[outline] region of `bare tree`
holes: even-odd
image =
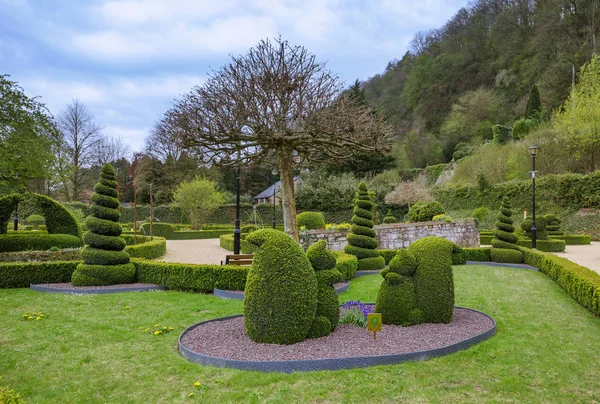
[[[101,137],[95,144],[93,151],[93,158],[94,164],[101,167],[107,163],[112,163],[120,160],[124,158],[128,159],[132,154],[131,146],[120,137]]]
[[[176,137],[173,131],[177,129],[175,125],[171,125],[168,121],[169,116],[165,116],[161,121],[156,122],[154,126],[145,140],[145,149],[146,153],[155,157],[164,162],[168,159],[178,160],[182,153],[182,148],[180,144],[175,141]]]
[[[324,157],[331,159],[345,159],[359,153],[382,153],[389,149],[389,127],[378,117],[373,115],[370,110],[342,94],[343,87],[340,80],[303,47],[289,45],[286,40],[262,41],[244,56],[236,57],[218,71],[211,73],[208,80],[177,101],[172,109],[167,113],[169,124],[176,128],[176,137],[184,147],[202,149],[203,157],[218,161],[228,159],[238,164],[247,164],[270,157],[276,158],[282,184],[285,231],[298,241],[293,166],[303,160]]]
[[[65,149],[69,168],[65,170],[65,182],[68,186],[65,190],[65,194],[68,200],[79,200],[81,192],[87,181],[85,167],[89,167],[93,162],[94,153],[95,147],[101,138],[103,128],[94,122],[94,116],[84,104],[75,98],[71,103],[67,104],[65,108],[59,115],[57,119],[57,123],[62,137],[62,145]]]

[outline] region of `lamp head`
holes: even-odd
[[[529,154],[533,157],[536,157],[538,150],[539,152],[539,147],[534,145],[533,145],[528,148],[528,150]]]
[[[273,176],[276,176],[278,174],[278,170],[274,168],[273,168],[271,172]]]

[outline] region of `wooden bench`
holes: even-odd
[[[228,265],[251,266],[253,262],[253,254],[232,254],[230,255],[226,255],[225,264]]]

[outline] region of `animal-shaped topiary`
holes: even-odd
[[[560,218],[553,214],[549,214],[545,216],[546,220],[547,221],[546,228],[548,235],[564,235],[564,233],[560,228],[560,223],[561,225],[562,221]]]
[[[316,338],[324,336],[335,330],[339,320],[340,311],[338,295],[333,285],[342,280],[342,276],[340,272],[334,268],[336,264],[336,257],[326,247],[326,242],[321,240],[308,248],[306,252],[308,258],[312,266],[315,271],[318,285],[317,308],[315,321],[308,335],[309,338]]]
[[[423,313],[417,306],[417,300],[413,276],[417,269],[417,259],[412,253],[405,249],[400,249],[396,255],[389,263],[389,267],[381,271],[381,274],[385,279],[381,285],[377,297],[375,311],[382,314],[382,323],[407,326],[423,323]]]
[[[519,248],[516,244],[518,240],[518,236],[514,232],[515,229],[513,225],[513,221],[511,217],[513,213],[512,210],[512,206],[510,200],[506,197],[504,197],[501,204],[500,213],[495,224],[496,229],[493,231],[494,237],[492,240],[492,246],[495,248],[502,248],[519,250]]]
[[[84,236],[85,245],[81,253],[84,262],[78,265],[72,276],[72,285],[77,286],[93,286],[133,283],[135,276],[135,267],[130,261],[129,255],[124,251],[125,245],[125,240],[119,237],[122,229],[118,222],[120,215],[117,209],[119,205],[115,169],[109,164],[105,164],[102,168],[99,181],[94,188],[95,192],[91,195],[94,203],[91,209],[92,215],[88,216],[85,223],[89,231]]]
[[[433,236],[420,239],[410,245],[407,250],[414,255],[417,261],[417,268],[414,274],[414,281],[417,306],[423,313],[423,322],[430,323],[449,323],[452,319],[454,304],[454,288],[452,268],[452,253],[456,251],[458,246],[449,240],[440,237]]]
[[[248,273],[244,296],[244,316],[246,331],[249,338],[258,343],[292,344],[303,341],[307,336],[315,318],[317,306],[317,277],[303,249],[292,239],[283,232],[271,229],[265,229],[251,232],[244,240],[258,247],[252,266]]]
[[[375,232],[373,228],[374,223],[372,210],[374,205],[366,184],[360,183],[358,192],[355,201],[356,205],[353,212],[352,222],[353,224],[347,237],[348,244],[343,248],[347,254],[355,255],[358,259],[358,270],[377,270],[382,269],[385,265],[385,260],[376,249],[378,245]]]
[[[390,209],[387,213],[383,220],[383,223],[387,224],[396,223],[397,221],[396,217],[393,216]]]

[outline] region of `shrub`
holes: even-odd
[[[0,264],[0,288],[27,288],[30,284],[49,283],[62,283],[70,281],[73,273],[80,261],[52,261],[48,262],[29,262],[25,263],[19,262],[4,263]]]
[[[384,257],[385,263],[387,265],[389,264],[391,260],[395,257],[398,252],[398,250],[394,250],[378,249],[379,254]]]
[[[565,241],[566,245],[589,245],[591,242],[591,236],[587,235],[566,235],[562,234],[564,235],[549,236],[549,240],[561,240]]]
[[[83,263],[79,264],[71,279],[73,286],[96,286],[126,283],[133,283],[135,276],[135,266],[129,262],[129,256],[124,250],[126,243],[122,238],[118,237],[123,229],[117,224],[119,214],[116,210],[118,206],[116,176],[114,168],[109,164],[105,164],[102,168],[99,181],[94,188],[96,192],[92,193],[92,199],[96,205],[108,210],[114,210],[117,216],[115,220],[112,212],[105,216],[102,211],[92,210],[93,214],[86,219],[86,225],[89,230],[84,236],[84,240],[87,245],[82,253]]]
[[[154,222],[152,225],[152,235],[162,237],[168,240],[173,239],[174,230],[170,223],[166,223]],[[141,227],[144,230],[146,235],[149,236],[150,234],[150,223],[143,223]]]
[[[463,248],[457,245],[455,249],[453,250],[452,255],[452,265],[462,265],[466,264],[466,254]]]
[[[538,121],[534,119],[522,118],[513,123],[512,134],[514,139],[522,139],[535,129],[538,125]]]
[[[319,212],[303,212],[297,215],[297,226],[299,227],[304,226],[308,230],[321,229],[325,228],[325,219],[323,213]]]
[[[505,248],[519,250],[518,246],[516,244],[518,236],[514,234],[514,230],[513,221],[511,217],[513,213],[511,208],[512,208],[510,200],[506,197],[504,197],[500,207],[500,213],[497,218],[497,222],[495,224],[496,228],[494,231],[494,237],[491,242],[492,246],[495,248]]]
[[[81,239],[73,235],[61,234],[27,233],[22,233],[18,232],[5,235],[0,235],[0,252],[11,252],[31,250],[47,250],[53,247],[64,248],[72,248],[81,247],[82,243]]]
[[[536,249],[541,251],[550,252],[560,252],[565,251],[566,245],[565,240],[550,239],[548,240],[536,240]],[[532,239],[518,239],[517,245],[522,247],[531,248],[532,246]]]
[[[490,255],[491,261],[501,263],[523,263],[523,255],[521,251],[511,249],[495,248],[491,248]]]
[[[492,134],[494,143],[501,145],[507,143],[511,138],[511,128],[501,125],[494,125],[492,128]]]
[[[452,253],[458,248],[453,242],[439,237],[426,237],[416,241],[408,247],[408,251],[416,257],[417,263],[417,268],[414,276],[415,292],[417,300],[417,307],[423,312],[423,322],[432,323],[447,323],[451,322],[454,305],[454,287],[452,271]]]
[[[336,257],[327,249],[325,240],[322,240],[315,243],[308,248],[306,252],[306,255],[315,271],[319,271],[332,269],[336,264]]]
[[[163,285],[170,290],[189,291],[207,293],[213,292],[214,288],[226,290],[244,290],[249,267],[230,265],[214,265],[192,264],[169,263],[136,259],[131,259],[136,269],[138,282],[149,283]]]
[[[425,203],[423,202],[418,202],[411,206],[408,213],[408,217],[409,221],[414,222],[422,222],[431,221],[434,216],[438,215],[445,214],[445,209],[439,202],[435,201]]]
[[[562,221],[558,216],[551,214],[549,214],[545,216],[547,224],[546,223],[546,228],[548,235],[563,235],[564,233],[560,228],[560,223],[561,225]]]
[[[427,181],[428,185],[434,185],[441,174],[443,173],[447,166],[446,164],[436,164],[438,165],[427,166],[425,169],[425,174]]]
[[[450,223],[452,222],[452,218],[448,215],[444,214],[439,214],[441,215],[437,215],[433,216],[432,221],[437,222],[441,222]]]
[[[241,253],[246,254],[253,254],[257,251],[258,247],[253,244],[247,242],[245,239],[247,235],[242,233],[240,236],[240,249]],[[225,249],[229,251],[234,251],[234,234],[228,234],[220,236],[220,246]]]
[[[543,240],[547,239],[548,233],[546,228],[547,222],[546,218],[544,216],[540,216],[536,218],[536,240]],[[531,218],[527,218],[522,222],[520,227],[524,231],[524,235],[529,238],[533,237],[532,236],[531,227],[532,229],[533,222]]]
[[[372,211],[374,206],[365,183],[360,183],[355,202],[354,215],[352,219],[353,226],[351,227],[350,232],[347,236],[348,243],[345,247],[344,252],[357,256],[358,260],[358,270],[377,270],[385,267],[385,259],[376,251],[377,243],[373,229],[373,215]]]
[[[396,186],[396,188],[385,196],[385,204],[406,205],[413,204],[419,201],[427,202],[433,199],[429,190],[425,176],[417,176],[414,180],[402,182],[402,183]]]
[[[190,219],[195,229],[199,229],[202,224],[207,223],[210,216],[219,206],[226,201],[226,194],[216,189],[216,182],[196,176],[194,180],[181,182],[177,187],[173,193],[173,205],[181,208]]]
[[[340,324],[348,324],[358,326],[364,328],[368,327],[367,320],[368,314],[373,313],[373,306],[360,302],[360,300],[356,301],[352,300],[348,301],[341,305],[341,309]]]
[[[34,214],[35,215],[31,215],[26,218],[26,223],[27,223],[33,226],[36,231],[38,229],[40,225],[44,224],[45,220],[44,220],[43,216]]]
[[[347,281],[353,278],[356,273],[358,265],[358,260],[356,256],[339,251],[333,253],[336,257],[336,262],[335,269],[341,273],[343,280]]]
[[[43,251],[24,251],[0,253],[0,262],[36,262],[59,261],[66,261],[81,260],[80,249],[76,248],[70,249],[63,249],[55,251],[51,250]]]
[[[276,230],[265,229],[248,234],[246,241],[259,247],[254,257],[253,265],[248,274],[244,299],[244,318],[248,337],[257,343],[291,344],[299,342],[306,338],[313,324],[317,307],[317,279],[308,259],[300,246],[286,234]]]
[[[246,225],[242,227],[241,228],[241,232],[244,233],[250,233],[259,229],[258,226],[254,225]]]
[[[25,403],[20,394],[16,392],[8,386],[0,386],[0,404],[21,404]],[[1,381],[1,376],[0,379]]]
[[[476,209],[475,209],[472,214],[471,216],[478,220],[479,223],[484,221],[488,218],[490,214],[490,210],[488,208],[484,207],[480,207]]]
[[[11,194],[0,198],[0,234],[7,234],[7,226],[12,214],[20,201],[22,200],[23,196],[18,194]]]
[[[387,214],[386,215],[383,220],[383,223],[387,224],[396,223],[397,221],[397,220],[392,214],[391,210],[388,210]]]
[[[463,250],[465,257],[465,261],[478,261],[487,262],[491,261],[491,252],[492,248],[486,247],[482,248],[477,246],[476,248],[464,248]]]
[[[166,253],[166,240],[161,237],[155,237],[153,241],[146,241],[146,242],[134,245],[129,245],[125,247],[125,252],[131,257],[147,259],[153,259],[158,258],[162,256]]]

